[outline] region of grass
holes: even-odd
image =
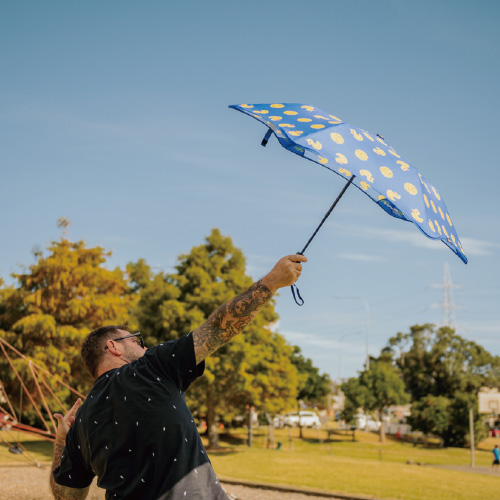
[[[411,500],[480,500],[497,497],[500,486],[500,472],[498,477],[440,469],[432,465],[456,465],[467,466],[470,462],[470,450],[454,448],[433,449],[389,439],[384,445],[379,444],[377,434],[356,432],[356,442],[352,442],[351,436],[335,435],[327,442],[325,431],[304,429],[304,439],[298,439],[298,430],[275,430],[275,441],[283,443],[280,450],[266,448],[266,438],[264,430],[257,430],[254,435],[254,445],[251,449],[246,446],[246,433],[243,429],[231,431],[222,437],[220,450],[208,452],[218,476],[249,481],[287,485],[370,496],[386,499]],[[0,465],[26,464],[35,459],[41,463],[51,462],[53,447],[52,443],[24,433],[1,431],[0,436]],[[489,466],[494,439],[490,438],[479,445],[475,455],[475,464],[481,466]],[[14,444],[18,438],[27,451],[21,455],[12,455],[2,439]],[[408,459],[428,466],[407,465]]]
[[[280,450],[265,448],[265,436],[259,433],[254,439],[254,447],[250,450],[245,444],[245,432],[232,432],[219,451],[209,453],[216,471],[220,476],[259,482],[299,486],[332,491],[366,495],[387,499],[422,500],[482,500],[497,497],[500,484],[498,477],[406,464],[409,459],[429,465],[470,465],[470,451],[456,448],[432,449],[391,440],[382,445],[378,443],[378,436],[368,433],[356,432],[357,442],[352,442],[350,436],[337,436],[330,442],[320,440],[327,438],[324,431],[305,430],[303,440],[297,439],[298,430],[293,430],[291,442],[287,431],[276,431],[275,440],[283,442]],[[487,439],[475,455],[475,464],[481,466],[489,466],[492,445]]]
[[[53,444],[50,442],[32,434],[15,431],[2,430],[0,433],[0,465],[11,464],[17,465],[28,464],[33,464],[35,460],[40,463],[52,462]],[[25,448],[25,452],[19,455],[9,452],[10,445],[14,445],[18,442]]]

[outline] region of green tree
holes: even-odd
[[[111,270],[104,267],[111,254],[100,247],[87,248],[83,241],[71,242],[64,235],[60,240],[50,243],[45,257],[39,250],[35,254],[36,262],[20,273],[12,274],[17,283],[10,287],[3,287],[0,291],[0,336],[34,362],[60,377],[71,386],[82,392],[87,392],[93,383],[83,366],[79,353],[82,340],[89,331],[105,324],[126,322],[129,317],[128,311],[136,299],[129,289],[126,277],[119,268]],[[0,377],[6,386],[7,394],[19,393],[18,383],[10,366],[3,357],[0,366]],[[29,388],[33,393],[36,385],[30,373],[28,364],[19,359],[13,359],[14,365],[24,379],[29,381]],[[59,398],[63,400],[69,396],[69,391],[49,381]],[[24,397],[27,414],[32,422],[35,418],[33,411],[29,407],[29,401]]]
[[[445,437],[450,428],[449,423],[451,420],[451,409],[450,400],[443,396],[434,396],[430,395],[413,402],[411,409],[411,415],[409,419],[409,423],[413,428],[418,429],[427,434],[432,434]]]
[[[402,376],[412,401],[412,426],[427,433],[431,427],[437,435],[441,437],[446,446],[462,446],[469,440],[469,408],[473,408],[475,417],[474,425],[478,439],[484,436],[485,431],[477,411],[477,395],[480,388],[484,386],[494,387],[500,385],[500,358],[492,355],[479,345],[463,338],[447,327],[436,328],[433,324],[411,326],[409,333],[399,333],[389,341],[388,345],[384,350],[384,355],[392,358],[396,366],[401,370]],[[442,422],[447,417],[447,426]]]
[[[406,393],[404,383],[399,373],[390,362],[383,360],[373,360],[370,364],[369,370],[364,370],[357,379],[350,379],[342,385],[342,389],[347,399],[351,400],[350,407],[362,408],[367,412],[377,412],[380,419],[387,408],[392,405],[397,405],[409,403],[409,395]],[[380,441],[384,443],[385,439],[384,425],[380,426]]]
[[[298,376],[297,370],[290,360],[293,350],[279,334],[273,333],[271,328],[277,319],[272,300],[259,313],[244,332],[206,359],[205,375],[197,381],[187,393],[187,401],[196,416],[206,416],[209,438],[209,447],[217,447],[217,422],[221,420],[227,423],[244,413],[246,405],[254,406],[259,411],[274,414],[290,405],[297,397]],[[215,309],[252,285],[252,279],[245,274],[245,260],[241,251],[234,246],[230,238],[222,236],[219,230],[214,229],[202,245],[194,247],[190,253],[179,257],[175,273],[150,276],[145,284],[141,285],[141,296],[133,315],[149,342],[153,343],[177,338],[201,325]]]
[[[303,356],[301,350],[298,346],[294,346],[293,355],[291,359],[299,374],[299,383],[297,399],[299,413],[301,409],[301,402],[314,403],[324,405],[324,401],[326,397],[330,392],[330,388],[331,380],[328,374],[320,374],[318,368],[314,366],[312,360]],[[300,412],[299,419],[300,436],[302,439],[302,426],[300,420]]]

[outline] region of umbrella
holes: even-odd
[[[273,132],[281,145],[290,151],[313,161],[347,179],[367,195],[389,214],[397,218],[412,222],[429,238],[442,240],[466,264],[467,259],[452,221],[443,199],[438,190],[418,172],[416,168],[404,160],[395,150],[387,144],[382,136],[368,132],[310,105],[283,103],[281,104],[244,104],[228,106],[255,118],[269,127],[262,143],[264,146]]]
[[[443,199],[438,190],[418,172],[416,168],[406,161],[378,134],[373,134],[343,121],[339,118],[310,105],[298,103],[277,103],[273,104],[242,104],[229,106],[258,120],[269,127],[261,145],[265,146],[273,133],[283,147],[336,173],[348,181],[339,195],[301,252],[303,253],[350,184],[354,184],[391,216],[414,223],[428,238],[441,240],[466,264],[467,259],[452,221]]]

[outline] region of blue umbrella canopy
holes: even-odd
[[[273,132],[283,147],[328,169],[348,180],[361,190],[390,215],[413,223],[429,238],[442,240],[466,264],[467,259],[444,201],[438,190],[420,174],[416,168],[402,158],[380,135],[367,132],[313,106],[299,103],[273,103],[268,104],[242,104],[229,106],[258,120],[268,126],[268,131],[262,143],[264,146]]]

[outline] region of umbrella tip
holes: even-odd
[[[379,134],[377,133],[376,135],[383,140],[385,140],[385,138]]]

